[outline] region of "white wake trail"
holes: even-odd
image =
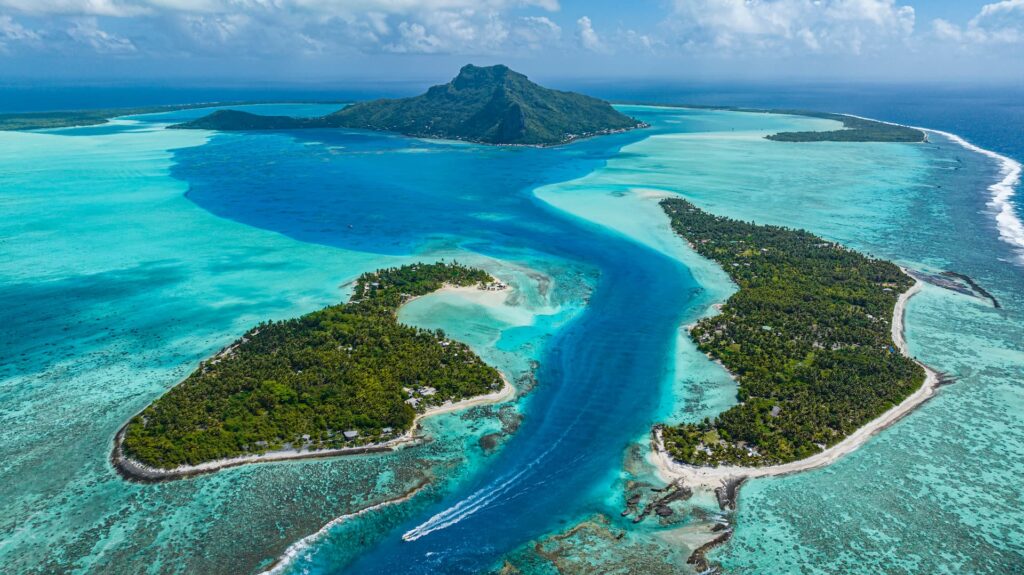
[[[545,451],[521,469],[510,476],[499,478],[496,486],[489,485],[478,490],[452,507],[436,514],[426,521],[402,535],[402,539],[406,541],[413,541],[431,533],[445,528],[455,524],[475,513],[506,493],[515,485],[516,481],[543,460],[557,446],[561,438]]]
[[[436,514],[426,521],[402,535],[402,539],[406,541],[413,541],[436,531],[446,528],[459,522],[491,504],[515,486],[517,480],[542,462],[570,433],[582,416],[582,410],[572,422],[565,428],[560,436],[542,453],[527,464],[514,474],[501,477],[494,484],[483,487],[453,506]]]

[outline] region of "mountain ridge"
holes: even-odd
[[[180,129],[210,129],[228,131],[333,128],[362,129],[400,133],[407,136],[460,140],[487,144],[544,146],[563,144],[582,138],[625,131],[648,125],[616,111],[607,101],[576,93],[545,88],[503,65],[480,67],[469,64],[463,67],[451,82],[430,87],[424,94],[407,98],[374,100],[353,104],[328,115],[316,118],[295,118],[284,116],[260,116],[237,110],[221,110],[196,120],[170,127]]]

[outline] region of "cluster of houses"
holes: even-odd
[[[480,287],[486,291],[502,291],[508,288],[508,285],[500,281],[496,280],[492,282],[482,283]]]
[[[438,391],[434,388],[429,386],[423,386],[416,388],[411,388],[403,387],[402,389],[407,398],[404,402],[410,405],[417,410],[423,398],[435,395]]]
[[[307,449],[314,444],[310,434],[303,434],[301,436],[302,444],[293,446],[291,443],[286,443],[281,447],[284,449]],[[353,442],[359,440],[361,433],[355,429],[343,431],[340,434],[345,442]],[[253,443],[253,446],[259,451],[266,450],[270,445],[269,441],[260,440]],[[391,427],[383,427],[379,435],[383,437],[394,435],[394,429]],[[328,431],[326,435],[329,439],[334,437],[338,434],[332,431]]]

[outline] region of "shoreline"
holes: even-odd
[[[115,433],[114,446],[109,461],[122,478],[130,481],[153,483],[187,478],[248,464],[358,455],[387,452],[403,447],[419,444],[424,438],[417,436],[421,420],[434,416],[488,404],[502,403],[514,397],[516,390],[505,373],[497,369],[503,383],[501,390],[486,394],[469,397],[453,403],[448,403],[432,407],[416,415],[409,429],[400,436],[381,442],[349,447],[310,450],[298,449],[283,449],[260,454],[244,455],[210,461],[194,465],[185,465],[170,469],[155,468],[130,458],[123,453],[123,439],[131,418]],[[480,298],[506,297],[506,290],[495,291],[485,290],[475,286],[454,286],[446,283],[432,294],[446,291],[459,293],[480,292]],[[235,345],[229,345],[212,356],[216,358],[230,352]],[[415,296],[403,302],[402,307],[423,296]]]
[[[1016,194],[1014,187],[1020,183],[1024,167],[1019,161],[994,151],[983,148],[954,133],[936,129],[908,125],[862,117],[852,114],[844,114],[852,117],[870,120],[892,125],[912,128],[940,135],[969,151],[977,153],[999,162],[1002,179],[986,188],[991,195],[988,205],[998,211],[995,215],[997,230],[1002,241],[1014,247],[1020,263],[1024,263],[1024,223],[1016,212],[1011,200]]]
[[[365,507],[356,511],[338,516],[325,524],[317,531],[300,539],[289,545],[287,549],[279,556],[269,568],[259,573],[259,575],[274,575],[280,572],[294,561],[302,551],[324,535],[332,528],[351,519],[356,518],[381,508],[409,501],[430,483],[425,478],[400,496]]]
[[[652,435],[652,448],[647,460],[654,466],[659,478],[667,482],[682,480],[688,487],[696,489],[714,490],[733,480],[762,477],[782,476],[827,466],[864,445],[871,437],[895,423],[933,397],[940,380],[938,372],[914,359],[925,371],[925,380],[917,390],[898,404],[858,429],[838,443],[812,456],[797,461],[762,467],[733,466],[700,467],[679,463],[665,450],[660,429],[655,429]],[[915,280],[914,284],[899,297],[893,311],[892,338],[897,349],[906,356],[912,358],[906,346],[904,321],[907,302],[922,289],[922,280]]]
[[[151,467],[125,456],[123,452],[123,437],[128,425],[127,421],[119,430],[114,439],[114,449],[109,460],[115,469],[125,480],[146,483],[154,483],[182,479],[215,472],[228,468],[251,464],[379,453],[391,451],[402,447],[416,445],[423,439],[417,435],[422,419],[483,405],[501,403],[514,397],[516,390],[505,374],[499,371],[504,386],[499,390],[488,394],[475,396],[455,402],[430,408],[415,417],[409,430],[397,437],[387,441],[359,446],[304,451],[293,449],[221,459],[194,465],[181,466],[171,469],[162,469]]]
[[[954,133],[942,130],[887,121],[845,112],[830,112],[838,115],[919,130],[926,133],[938,134],[969,151],[983,155],[999,163],[1001,180],[986,187],[991,196],[987,204],[995,210],[996,228],[1002,241],[1012,246],[1017,256],[1017,263],[1024,264],[1024,222],[1016,210],[1011,200],[1016,194],[1014,187],[1021,183],[1024,166],[1020,161],[991,150],[983,148]],[[702,106],[690,104],[646,103],[614,102],[619,105],[669,109],[714,110],[742,113],[773,113],[787,115],[794,115],[793,111],[750,108],[746,109],[728,109],[728,107]],[[917,143],[929,143],[927,140]]]

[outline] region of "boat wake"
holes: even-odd
[[[517,484],[519,479],[535,468],[539,464],[552,452],[565,436],[563,436],[542,453],[516,472],[501,477],[491,484],[476,491],[455,505],[434,515],[425,522],[403,534],[402,539],[408,542],[414,541],[429,534],[453,525],[481,510],[503,497]]]
[[[427,485],[428,481],[421,482],[401,496],[372,505],[352,513],[342,515],[330,521],[316,532],[303,538],[289,546],[271,567],[258,575],[280,575],[298,559],[302,553],[310,549],[315,542],[323,537],[333,528],[345,522],[388,506],[402,503],[409,500]]]

